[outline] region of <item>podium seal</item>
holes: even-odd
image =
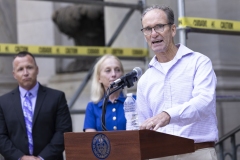
[[[99,159],[105,159],[109,156],[111,149],[110,142],[107,136],[101,133],[98,133],[100,134],[96,134],[93,138],[92,143],[92,150],[95,156]]]

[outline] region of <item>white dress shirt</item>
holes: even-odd
[[[164,111],[170,115],[171,119],[169,124],[164,127],[159,128],[158,131],[160,132],[193,139],[196,143],[212,141],[216,142],[218,139],[218,135],[216,111],[216,96],[215,91],[217,80],[212,65],[211,60],[206,56],[200,53],[191,50],[183,45],[179,44],[177,53],[171,62],[171,66],[166,73],[160,64],[157,60],[155,55],[149,63],[149,68],[138,81],[137,90],[137,99],[136,101],[140,124],[147,119],[156,115]]]

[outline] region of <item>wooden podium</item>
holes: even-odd
[[[194,141],[190,139],[185,138],[171,135],[149,130],[136,130],[132,131],[115,131],[93,132],[78,132],[80,133],[69,132],[64,134],[66,160],[115,160],[141,160],[168,156],[187,153],[194,152]]]

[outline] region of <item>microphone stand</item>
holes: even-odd
[[[123,83],[118,86],[119,87],[114,88],[114,90],[110,92],[110,88],[111,88],[110,86],[107,90],[107,92],[104,99],[102,110],[102,118],[101,116],[102,124],[102,129],[103,131],[107,131],[107,129],[105,125],[105,121],[106,107],[107,103],[109,99],[109,96],[113,93],[122,88],[123,89],[124,89],[125,83]]]

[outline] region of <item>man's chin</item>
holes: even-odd
[[[24,84],[22,87],[27,90],[29,90],[33,88],[33,84],[31,83],[26,83],[28,84]]]
[[[165,52],[165,50],[161,48],[162,49],[158,48],[154,48],[156,49],[152,49],[155,54],[157,53],[161,53]]]
[[[161,46],[157,45],[159,46],[152,46],[152,48],[151,48],[154,53],[159,53],[164,52],[164,48],[165,47]]]

